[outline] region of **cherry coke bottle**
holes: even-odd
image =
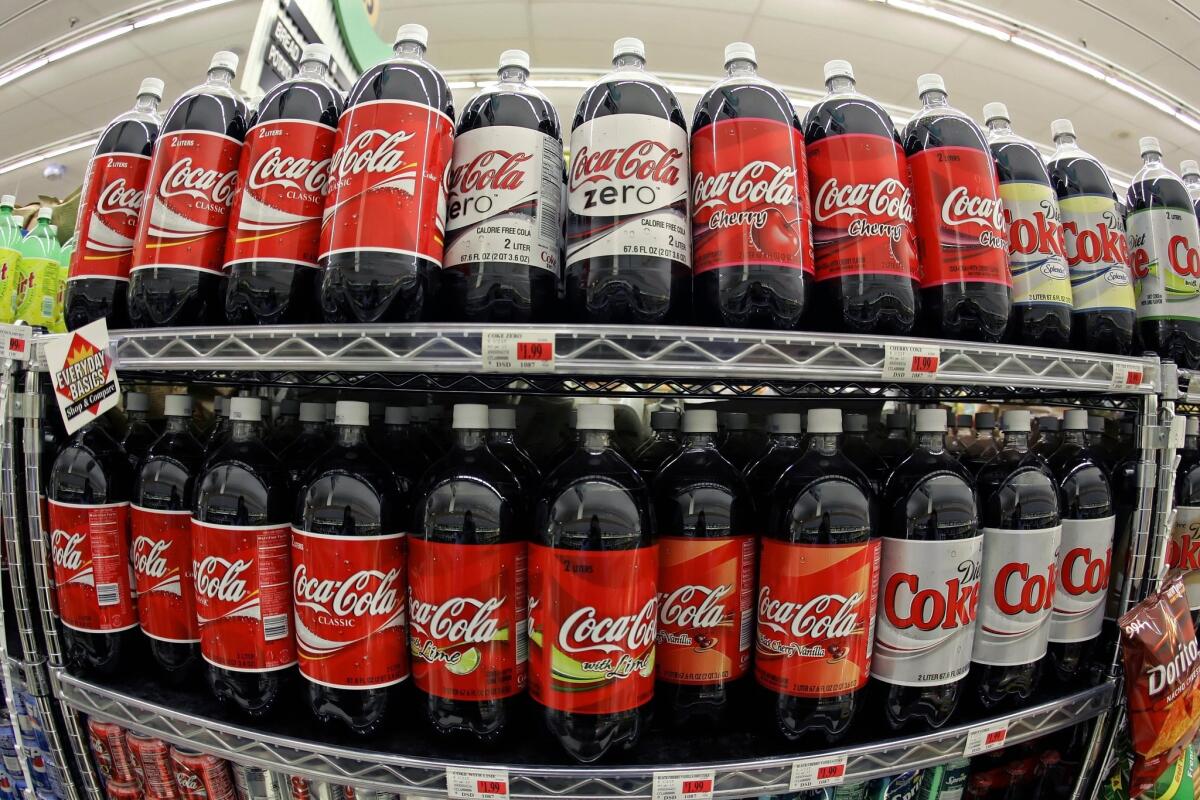
[[[446,173],[451,160],[454,110],[451,93],[442,75],[425,59],[428,31],[421,25],[405,24],[397,32],[393,57],[365,71],[352,88],[338,125],[320,244],[320,263],[324,271],[320,288],[321,309],[325,322],[409,322],[431,316],[443,254]]]
[[[907,158],[892,120],[883,108],[856,89],[851,63],[834,59],[823,66],[828,94],[809,109],[804,125],[813,218],[816,279],[811,316],[822,329],[862,334],[907,335],[912,331],[918,316],[919,268]]]
[[[1008,262],[1012,285],[1012,297],[1007,340],[1024,345],[1061,348],[1068,346],[1071,338],[1072,304],[1070,276],[1064,252],[1064,240],[1056,194],[1039,151],[1029,142],[1013,133],[1007,107],[1001,103],[989,103],[983,108],[988,141],[999,179],[999,191],[1009,235]]]
[[[134,108],[116,117],[102,132],[87,168],[81,191],[76,234],[78,245],[72,255],[64,299],[64,315],[67,328],[73,330],[97,319],[106,318],[109,329],[129,328],[127,300],[130,267],[132,262],[134,239],[145,194],[152,153],[162,120],[157,108],[162,98],[164,83],[157,78],[145,78],[139,88]]]
[[[690,234],[688,215],[688,141],[685,118],[674,93],[658,78],[645,70],[645,47],[640,39],[623,38],[614,42],[612,70],[583,94],[574,117],[570,145],[572,155],[569,175],[565,283],[566,314],[573,322],[621,324],[688,323],[691,309]]]
[[[1011,282],[1007,258],[1008,245],[996,171],[984,134],[969,117],[949,105],[942,77],[927,73],[918,78],[918,91],[923,107],[906,125],[902,137],[909,162],[913,193],[919,258],[922,268],[921,303],[925,332],[931,336],[972,341],[999,342],[1007,329],[1011,297]]]
[[[441,279],[442,318],[472,322],[518,323],[551,321],[554,317],[561,252],[560,184],[564,167],[561,127],[554,105],[541,92],[527,84],[530,62],[527,52],[508,49],[500,55],[499,80],[469,100],[457,125],[447,207],[446,248]]]
[[[232,85],[239,57],[225,50],[213,55],[205,83],[186,91],[172,106],[164,119],[154,152],[135,238],[129,288],[129,317],[133,327],[187,326],[221,321],[223,304],[221,296],[226,230],[237,184],[238,164],[247,121],[247,108]]]
[[[977,703],[987,712],[1016,706],[1032,697],[1041,679],[1041,661],[1046,654],[1055,593],[1058,556],[1062,531],[1058,487],[1045,461],[1029,449],[1030,411],[1010,410],[1003,414],[1004,443],[998,454],[979,471],[977,482],[984,539],[982,576],[979,589],[978,622],[972,657],[971,681]]]
[[[210,458],[197,480],[192,525],[192,552],[202,656],[207,663],[208,685],[217,699],[254,718],[272,714],[282,702],[297,659],[292,623],[291,559],[289,510],[292,500],[286,475],[277,459],[261,441],[261,404],[258,398],[235,397],[230,400],[230,437]]]
[[[1200,249],[1200,228],[1189,194],[1180,179],[1163,165],[1159,141],[1153,137],[1144,137],[1138,142],[1144,165],[1133,177],[1128,193],[1128,213],[1126,221],[1130,253],[1130,269],[1134,279],[1141,342],[1149,349],[1187,369],[1200,369]]]
[[[223,301],[226,319],[232,324],[312,323],[319,320],[316,296],[320,231],[338,118],[342,109],[342,95],[326,78],[331,57],[329,48],[318,43],[304,46],[297,75],[272,87],[262,98],[250,122],[239,164],[239,187],[232,208],[224,257],[228,283]]]
[[[724,48],[726,77],[708,90],[697,104],[693,120],[691,144],[693,287],[696,320],[705,325],[793,330],[799,327],[811,286],[814,266],[803,132],[793,104],[781,90],[757,76],[755,51],[751,45],[739,41]]]
[[[847,732],[863,700],[862,690],[867,682],[875,623],[881,548],[876,531],[876,499],[865,476],[840,452],[841,412],[837,409],[814,409],[808,412],[809,448],[776,484],[774,505],[763,535],[759,560],[755,669],[761,713],[768,717],[768,728],[789,740],[836,742]]]
[[[338,400],[335,415],[335,443],[312,467],[298,500],[291,535],[291,579],[295,608],[297,656],[310,710],[319,723],[339,723],[358,735],[377,733],[397,707],[400,684],[408,678],[409,668],[405,626],[406,599],[403,525],[412,510],[389,466],[367,443],[368,403]]]
[[[944,727],[958,706],[971,664],[983,545],[974,487],[969,471],[944,449],[945,414],[936,408],[917,411],[917,441],[909,456],[899,463],[883,495],[881,515],[883,528],[890,534],[882,538],[880,586],[882,595],[871,670],[873,697],[879,700],[890,730],[921,731]]]
[[[504,734],[514,723],[527,680],[524,635],[529,608],[526,599],[526,542],[528,517],[517,478],[487,447],[488,407],[460,403],[453,408],[454,443],[448,453],[429,470],[417,489],[417,529],[410,541],[409,636],[414,682],[427,718],[436,731],[488,742]]]
[[[541,708],[547,730],[573,758],[589,764],[611,752],[635,748],[647,724],[653,698],[659,557],[647,487],[631,465],[613,449],[614,410],[612,405],[589,404],[578,408],[579,443],[545,479],[534,517],[534,538],[529,547],[529,684],[531,697]]]

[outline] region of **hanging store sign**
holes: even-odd
[[[106,321],[99,319],[72,332],[52,337],[45,342],[44,349],[48,368],[58,407],[68,433],[73,433],[118,404],[120,393]]]

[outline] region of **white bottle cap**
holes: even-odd
[[[922,408],[917,410],[916,417],[916,426],[915,430],[918,432],[934,432],[945,431],[947,426],[947,419],[946,412],[940,408]]]
[[[37,220],[49,220],[52,216],[52,209],[47,207],[43,207],[39,209],[37,216]]]
[[[529,54],[525,51],[517,49],[510,49],[502,52],[499,59],[498,68],[502,70],[508,67],[516,67],[529,72],[531,62]]]
[[[689,409],[684,412],[683,419],[683,433],[717,433],[717,411],[708,409]]]
[[[1072,122],[1068,119],[1060,118],[1052,121],[1050,128],[1052,138],[1056,138],[1060,135],[1067,134],[1075,137],[1075,131]]]
[[[384,419],[385,425],[393,426],[398,425],[407,425],[409,421],[409,408],[398,406],[388,406],[385,410],[385,415]]]
[[[927,73],[919,76],[917,82],[918,98],[929,91],[937,91],[946,92],[945,84],[941,75],[933,73]]]
[[[395,43],[410,41],[415,42],[423,47],[427,46],[428,40],[428,31],[426,27],[422,25],[414,23],[407,23],[400,26],[397,31],[395,39]]]
[[[842,433],[842,417],[840,409],[819,408],[809,410],[807,419],[808,423],[808,430],[810,434]]]
[[[1143,156],[1149,153],[1161,154],[1162,150],[1159,141],[1156,137],[1143,137],[1139,139],[1139,154]]]
[[[1200,417],[1196,416],[1188,416],[1186,419],[1186,427],[1185,431],[1187,436],[1200,436]]]
[[[1086,410],[1078,409],[1069,409],[1064,414],[1062,427],[1066,430],[1087,430],[1088,424],[1088,415]]]
[[[4,195],[0,196],[0,206],[6,206],[11,207],[15,206],[15,195],[9,194]]]
[[[369,404],[361,401],[337,401],[335,409],[335,424],[340,425],[366,427],[369,423]]]
[[[215,53],[211,58],[209,70],[218,69],[225,69],[236,73],[239,63],[239,59],[238,55],[230,51],[223,50]]]
[[[286,398],[280,402],[279,412],[280,416],[294,416],[298,415],[300,404],[296,399]]]
[[[983,108],[984,121],[985,125],[993,119],[1002,119],[1006,121],[1012,121],[1005,103],[996,102],[988,102]]]
[[[185,394],[173,394],[165,396],[164,401],[165,415],[173,417],[190,417],[192,412],[192,400],[190,396]]]
[[[257,422],[262,420],[262,405],[258,397],[233,397],[230,403],[230,420]]]
[[[311,402],[305,402],[300,405],[299,418],[301,422],[323,422],[325,419],[325,409],[323,403]]]
[[[853,68],[850,62],[845,60],[835,59],[825,63],[823,69],[824,81],[827,82],[835,77],[845,77],[854,80],[854,74]]]
[[[1004,412],[1002,420],[1002,427],[1004,431],[1027,432],[1031,431],[1031,413],[1027,410],[1009,410]]]
[[[489,416],[489,410],[487,406],[482,404],[455,404],[453,408],[452,427],[457,430],[484,430],[488,428]]]
[[[641,59],[645,59],[645,45],[641,39],[633,37],[622,37],[615,41],[613,47],[613,60],[625,55],[633,55]]]
[[[773,413],[768,416],[768,429],[770,433],[777,434],[799,434],[802,430],[802,416],[798,413]]]
[[[749,425],[749,415],[744,412],[725,412],[720,415],[721,419],[721,424],[725,429],[738,431],[747,429]]]
[[[151,95],[160,100],[162,99],[165,86],[164,82],[160,79],[152,77],[146,77],[141,83],[138,92],[138,96],[147,95]]]
[[[1183,160],[1180,165],[1180,171],[1181,175],[1200,175],[1200,164],[1195,160]]]
[[[134,391],[125,392],[125,409],[128,411],[147,411],[149,407],[149,399],[147,395],[143,393]]]
[[[757,64],[756,54],[753,46],[745,42],[735,42],[727,45],[724,50],[724,64],[728,64],[736,60],[747,60],[753,63]]]
[[[499,407],[497,408],[490,408],[488,414],[488,427],[493,430],[514,430],[517,428],[516,419],[516,409],[505,407]]]
[[[331,63],[332,57],[332,52],[330,47],[320,43],[312,43],[304,46],[301,54],[300,63],[309,62],[317,62],[327,66]]]
[[[613,406],[602,404],[594,403],[580,406],[578,410],[578,416],[576,426],[577,430],[613,430],[615,426]]]
[[[226,396],[218,395],[214,399],[214,413],[219,416],[228,416],[229,404],[229,400]]]

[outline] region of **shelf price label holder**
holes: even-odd
[[[13,361],[28,361],[29,357],[31,330],[28,326],[4,324],[0,326],[0,359],[5,359]]]
[[[842,753],[800,760],[793,762],[789,784],[789,791],[799,791],[840,785],[845,781],[847,770],[847,755]]]
[[[886,381],[913,382],[931,383],[935,381],[941,364],[940,349],[937,345],[918,343],[901,343],[885,342],[884,347],[884,356],[881,373],[881,378]]]
[[[1111,389],[1122,391],[1139,388],[1143,382],[1144,376],[1144,369],[1142,364],[1118,361],[1113,363],[1113,371],[1111,383]]]
[[[712,800],[715,781],[715,770],[682,770],[657,772],[653,773],[652,790],[652,800]]]
[[[975,727],[968,731],[964,747],[963,756],[970,757],[1005,747],[1010,722],[1005,721],[986,723]]]
[[[555,368],[556,345],[554,332],[531,328],[527,329],[487,329],[482,332],[481,351],[482,369],[487,372],[535,373],[552,373]]]
[[[44,349],[49,373],[58,407],[68,434],[73,433],[118,404],[120,392],[106,321],[102,318],[79,328],[72,332],[51,337],[45,342]]]
[[[450,800],[508,800],[510,795],[508,774],[506,770],[449,767],[446,771],[447,793]]]

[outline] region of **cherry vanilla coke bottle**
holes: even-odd
[[[134,108],[116,117],[101,134],[85,173],[76,232],[78,246],[72,255],[64,300],[65,325],[72,330],[97,319],[106,318],[109,329],[128,328],[127,294],[134,239],[145,194],[152,153],[162,120],[157,108],[162,98],[164,83],[157,78],[145,78],[139,88]]]
[[[331,57],[329,47],[312,43],[303,49],[297,76],[273,86],[260,101],[247,132],[239,166],[239,185],[231,213],[224,257],[228,281],[223,303],[226,319],[232,324],[312,323],[319,320],[316,296],[320,231],[337,123],[342,109],[342,95],[326,78]]]
[[[923,107],[907,124],[902,137],[909,162],[913,193],[919,259],[922,267],[921,302],[925,333],[932,336],[973,341],[999,342],[1007,329],[1011,297],[1011,282],[1007,259],[1008,246],[995,166],[984,134],[968,116],[950,106],[941,76],[927,73],[918,78],[918,91]]]
[[[237,167],[246,130],[247,108],[232,85],[239,57],[225,50],[213,55],[205,83],[190,89],[175,101],[165,117],[154,151],[135,238],[129,287],[129,314],[132,327],[170,327],[216,322],[222,318],[223,301],[220,295],[226,231],[237,183]]]
[[[326,322],[408,322],[431,316],[443,254],[445,199],[444,182],[452,153],[454,111],[451,93],[442,75],[425,59],[428,31],[421,25],[405,24],[397,32],[393,57],[365,71],[351,90],[338,125],[320,246],[320,264],[324,270],[320,290],[322,314]]]
[[[906,335],[912,331],[918,316],[919,269],[907,159],[892,120],[881,106],[856,90],[852,66],[844,60],[826,62],[823,75],[829,93],[808,110],[804,125],[812,206],[816,280],[812,303],[813,318],[822,329],[854,333]]]
[[[544,322],[553,319],[561,257],[560,187],[564,168],[561,127],[555,107],[541,92],[527,84],[530,62],[527,52],[508,49],[501,54],[498,81],[469,100],[457,125],[447,207],[447,242],[440,287],[443,318],[471,322]]]
[[[335,441],[313,466],[300,493],[291,534],[291,580],[295,609],[297,655],[310,710],[320,723],[338,722],[360,736],[378,732],[396,709],[400,685],[409,675],[405,622],[404,520],[410,517],[411,505],[387,464],[367,443],[368,403],[338,400],[335,413]]]
[[[724,48],[726,77],[708,90],[696,106],[691,135],[691,200],[693,296],[697,321],[708,325],[794,330],[799,326],[811,285],[813,270],[812,238],[802,129],[793,105],[783,92],[757,75],[755,50],[750,44],[738,42]]]
[[[608,753],[635,747],[647,723],[653,698],[659,557],[646,485],[631,465],[612,448],[614,413],[611,405],[590,404],[578,407],[579,442],[545,480],[534,514],[534,538],[529,547],[529,682],[531,698],[541,707],[546,727],[569,755],[590,764]]]
[[[690,234],[688,215],[688,141],[685,118],[674,93],[658,78],[645,70],[645,48],[640,39],[622,37],[613,44],[613,70],[584,92],[573,119],[568,195],[565,294],[568,318],[580,322],[622,324],[688,323],[691,309]]]
[[[258,398],[235,397],[230,400],[230,434],[205,465],[196,483],[192,527],[192,552],[202,656],[207,663],[208,684],[216,698],[255,718],[270,715],[282,701],[297,658],[292,623],[292,587],[289,508],[292,502],[286,475],[277,459],[261,441],[261,404]]]

